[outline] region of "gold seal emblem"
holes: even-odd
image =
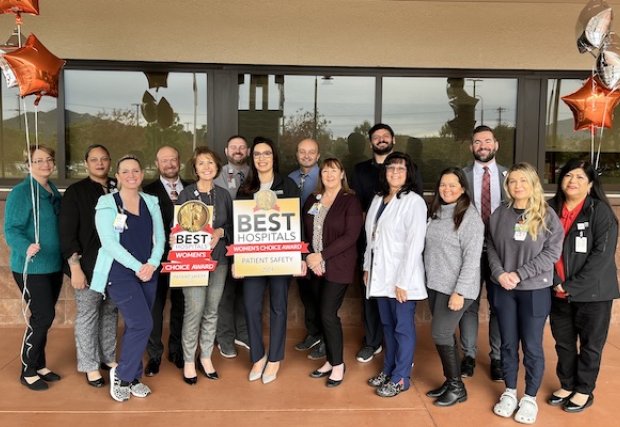
[[[260,210],[267,210],[274,209],[277,203],[277,197],[275,193],[271,190],[261,190],[255,194],[256,207]]]
[[[209,221],[209,211],[206,205],[200,201],[192,200],[183,204],[179,209],[177,216],[177,220],[182,229],[189,232],[196,232],[202,230]]]

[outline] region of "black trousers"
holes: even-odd
[[[62,288],[63,272],[56,272],[47,274],[29,274],[27,278],[25,299],[31,303],[29,307],[31,314],[29,321],[30,327],[24,338],[22,353],[22,376],[29,377],[37,375],[37,370],[46,367],[45,347],[47,340],[47,334],[55,317],[55,306]],[[24,292],[24,283],[22,274],[13,272],[13,276],[21,292]]]
[[[432,315],[431,330],[432,328],[432,337],[435,344],[441,346],[451,346],[456,345],[455,332],[464,313],[473,302],[473,299],[464,299],[463,307],[457,311],[451,310],[448,306],[450,296],[432,289],[428,289],[428,299],[429,305]]]
[[[556,373],[563,389],[584,394],[591,394],[595,387],[600,367],[602,352],[607,338],[611,316],[612,306],[612,301],[592,302],[569,302],[565,299],[553,298],[550,316],[551,331],[556,342],[555,348],[558,358]]]
[[[304,321],[308,336],[322,337],[323,333],[320,311],[320,284],[321,280],[313,280],[317,277],[313,275],[311,279],[303,278],[297,278],[300,298],[304,307]]]
[[[318,303],[318,308],[321,328],[326,348],[327,361],[333,366],[339,365],[343,363],[343,334],[341,321],[338,315],[338,311],[342,305],[346,292],[348,284],[343,284],[329,281],[323,277],[318,277],[313,275],[308,286],[313,293],[313,297]]]
[[[170,274],[159,274],[157,284],[157,289],[152,310],[153,326],[146,349],[150,359],[161,359],[163,354],[164,346],[162,342],[163,316],[164,309],[168,294]],[[168,352],[169,356],[177,353],[182,354],[181,341],[181,334],[184,310],[184,299],[182,289],[173,287],[170,291],[170,300],[171,304],[170,317],[170,332],[168,344]]]
[[[361,291],[363,303],[363,316],[364,332],[365,332],[363,345],[376,348],[383,344],[383,326],[381,322],[377,300],[377,298],[371,298],[367,299],[365,298],[366,292],[366,288],[362,281],[361,286]]]

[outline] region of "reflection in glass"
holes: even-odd
[[[250,141],[257,136],[264,136],[273,139],[278,146],[280,158],[280,171],[287,174],[298,167],[295,155],[297,143],[305,138],[315,138],[319,144],[322,158],[334,157],[342,159],[350,179],[350,171],[355,163],[365,159],[364,150],[368,145],[364,135],[374,118],[374,91],[375,81],[374,77],[274,75],[253,75],[248,74],[239,76],[239,133]]]
[[[617,114],[611,128],[597,129],[593,134],[588,130],[574,131],[574,121],[572,113],[568,106],[560,98],[576,91],[583,86],[584,81],[577,79],[549,79],[548,83],[545,152],[545,183],[555,183],[560,168],[571,158],[578,158],[590,161],[591,157],[591,146],[593,142],[595,156],[600,146],[600,156],[599,167],[603,183],[620,183],[620,124]],[[617,107],[615,111],[619,111]]]
[[[35,145],[35,118],[34,95],[28,96],[22,100],[19,95],[19,87],[7,88],[3,77],[0,92],[1,90],[0,121],[0,178],[22,178],[28,171],[23,159],[26,147],[26,137],[25,126],[27,113],[30,143]],[[43,96],[38,107],[38,142],[57,150],[57,99],[52,97]],[[52,177],[57,178],[57,170]]]
[[[190,159],[194,146],[207,144],[206,73],[146,73],[134,71],[102,71],[66,70],[65,75],[67,155],[66,166],[67,178],[79,178],[87,176],[83,163],[83,154],[90,144],[102,144],[110,150],[113,160],[129,153],[136,155],[142,160],[149,178],[157,176],[153,162],[158,148],[164,145],[174,146],[180,151],[182,160]]]
[[[483,124],[492,128],[500,144],[497,159],[500,164],[509,165],[513,164],[514,155],[517,91],[517,79],[494,79],[399,77],[383,77],[382,121],[392,126],[396,134],[396,150],[408,152],[421,169],[427,188],[434,183],[441,170],[449,166],[465,166],[473,160],[469,147],[471,133],[475,126]]]

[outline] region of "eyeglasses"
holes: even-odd
[[[407,169],[405,166],[389,165],[390,166],[386,166],[386,170],[391,173],[393,174],[398,173],[406,173]]]
[[[253,156],[255,158],[269,158],[273,156],[273,152],[272,151],[258,152],[254,151]]]
[[[32,160],[32,164],[37,165],[41,165],[45,163],[52,164],[54,164],[56,159],[49,157],[45,159],[40,159]]]

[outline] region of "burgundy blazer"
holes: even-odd
[[[324,248],[321,252],[322,256],[325,261],[325,278],[329,281],[346,284],[353,283],[358,253],[356,244],[364,223],[361,205],[357,197],[353,194],[340,191],[329,210],[326,216],[323,226],[323,244]],[[313,204],[317,202],[316,195],[311,193],[304,205],[302,213],[305,239],[309,244],[310,252],[315,252],[312,243],[314,232],[314,216],[308,213]]]

